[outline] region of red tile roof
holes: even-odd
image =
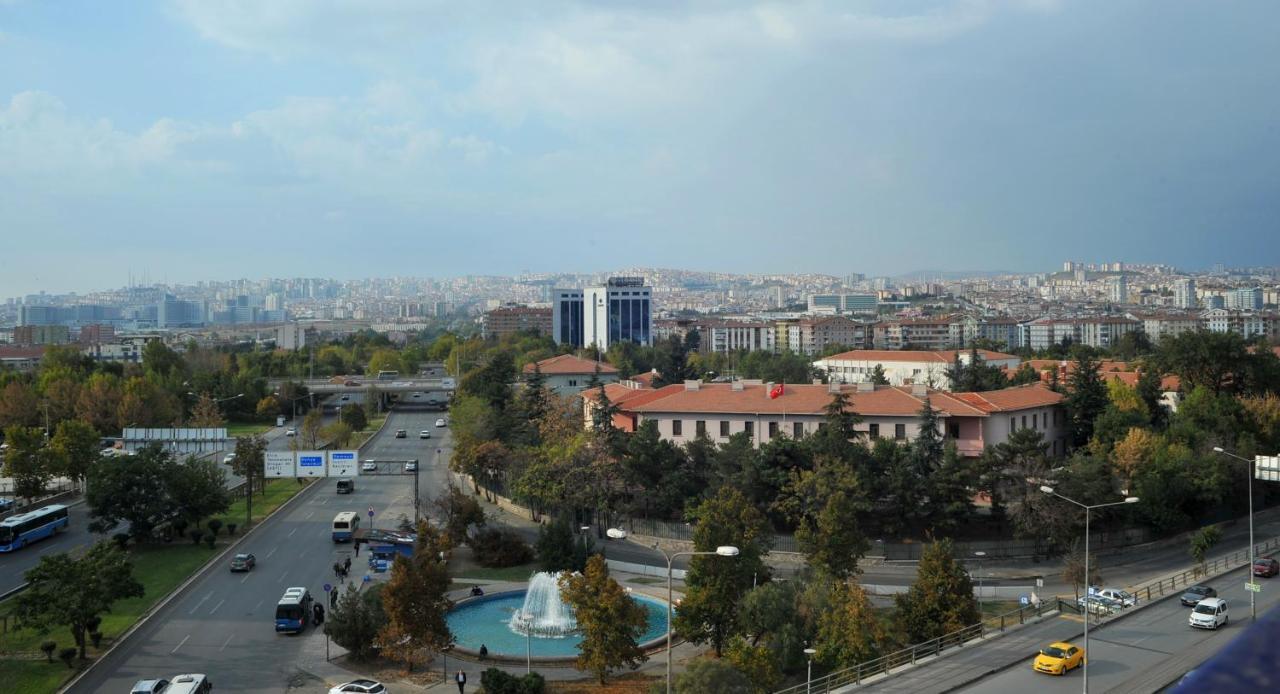
[[[1013,411],[1060,404],[1065,396],[1039,384],[1031,384],[1022,386],[977,393],[956,393],[952,395],[988,413]]]
[[[561,355],[537,362],[538,369],[545,375],[589,375],[595,372],[597,365],[602,374],[617,374],[619,370],[605,362],[596,362],[568,354]],[[534,372],[534,364],[525,364],[523,371],[526,375]]]
[[[951,364],[955,359],[957,354],[968,354],[969,350],[920,351],[913,350],[854,350],[823,358],[827,360],[844,360],[898,362],[933,362]],[[980,357],[985,361],[1016,359],[1016,355],[1002,353],[986,350],[977,350]]]

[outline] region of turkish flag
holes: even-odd
[[[771,399],[775,399],[783,395],[784,391],[784,384],[778,384],[770,391],[769,396]]]

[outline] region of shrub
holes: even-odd
[[[85,626],[87,631],[94,631],[98,630],[102,620],[101,616],[96,615],[89,618],[85,621]]]
[[[515,676],[497,668],[489,668],[481,674],[481,684],[483,691],[487,694],[543,694],[545,687],[545,681],[539,673],[529,673],[519,677]]]
[[[41,643],[40,650],[44,652],[49,663],[52,663],[53,654],[57,647],[56,641],[50,640],[46,640]]]
[[[112,539],[121,550],[125,549],[130,539],[130,534],[127,532],[121,532],[113,535]]]
[[[170,524],[176,534],[180,536],[185,533],[189,525],[186,519],[182,518],[174,518]]]
[[[203,537],[204,534],[203,531],[198,528],[193,528],[188,532],[188,536],[192,539],[194,545],[198,545]]]
[[[209,530],[216,536],[224,525],[223,521],[216,519],[210,519],[206,524]]]
[[[509,567],[529,563],[533,558],[532,550],[516,532],[505,528],[486,528],[477,531],[469,541],[477,562],[484,567],[493,568]]]
[[[69,668],[73,668],[73,662],[78,652],[75,647],[67,647],[69,648],[64,648],[59,651],[59,657]]]
[[[212,533],[208,533],[203,536],[204,541],[210,549],[214,548],[216,541],[216,536]]]
[[[238,525],[233,522],[226,525],[229,535],[235,535]]]
[[[95,630],[88,633],[89,637],[92,644],[95,649],[99,649],[103,635],[100,631]]]

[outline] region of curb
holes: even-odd
[[[102,653],[72,679],[57,690],[58,694],[68,692],[72,688],[96,667],[107,660],[111,654],[139,629],[177,597],[184,593],[196,580],[201,578],[218,562],[227,554],[237,547],[278,513],[305,495],[308,489],[304,489],[279,506],[248,531],[244,533],[234,542],[225,547],[222,551],[213,556],[202,566],[155,604],[120,636],[116,638],[110,647]],[[315,485],[309,485],[309,490],[319,487]]]

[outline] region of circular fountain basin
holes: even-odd
[[[520,612],[525,603],[526,591],[514,591],[467,599],[447,615],[447,622],[459,649],[477,653],[482,643],[491,655],[523,659],[526,653],[526,636],[514,631],[510,624],[513,616]],[[646,611],[646,628],[636,643],[645,644],[665,638],[667,626],[667,604],[657,599],[633,593],[631,597]],[[528,644],[532,657],[557,659],[572,658],[578,655],[577,646],[581,641],[581,636],[575,633],[564,637],[552,638],[537,636],[529,637]]]

